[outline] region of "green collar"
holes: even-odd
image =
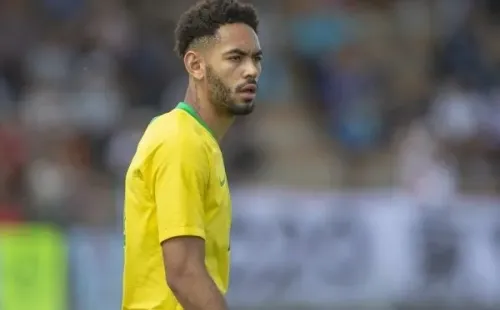
[[[183,110],[189,114],[199,123],[217,140],[215,134],[203,120],[192,106],[184,102],[179,102],[177,106],[176,105],[176,109],[180,109]]]

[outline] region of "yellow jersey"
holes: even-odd
[[[231,203],[222,154],[218,143],[213,134],[193,108],[182,101],[175,109],[154,119],[147,128],[137,148],[126,175],[124,222],[124,256],[123,293],[122,310],[178,310],[182,309],[166,282],[166,278],[160,242],[178,236],[198,236],[205,240],[206,254],[205,263],[208,271],[222,293],[227,291],[229,282],[230,250]]]

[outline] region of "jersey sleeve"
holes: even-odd
[[[153,179],[153,189],[156,206],[159,238],[160,243],[171,238],[181,236],[196,236],[205,239],[204,215],[204,197],[207,183],[208,165],[205,153],[198,147],[186,138],[182,138],[174,143],[164,142],[158,147],[152,159]]]

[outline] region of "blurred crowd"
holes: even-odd
[[[261,128],[278,131],[289,110],[300,111],[298,118],[292,122],[309,124],[316,136],[325,136],[328,155],[340,161],[339,170],[333,169],[328,173],[342,175],[340,182],[328,185],[337,188],[400,187],[430,204],[441,204],[457,192],[500,194],[500,2],[493,0],[267,0],[253,1],[261,14],[261,41],[265,54],[258,115],[238,122],[223,146],[230,179],[237,183],[252,182],[281,159],[266,150],[253,135]],[[72,0],[5,0],[0,2],[0,221],[20,221],[34,219],[62,224],[107,225],[120,222],[121,196],[118,190],[138,139],[151,118],[170,109],[183,99],[186,81],[181,61],[173,54],[173,31],[178,15],[194,1]],[[272,110],[274,128],[258,118]],[[288,184],[285,175],[272,183],[278,186]],[[308,167],[299,156],[291,166]],[[311,155],[306,162],[314,165],[315,157]]]

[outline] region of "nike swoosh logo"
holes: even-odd
[[[225,185],[226,181],[225,177],[223,180],[219,179],[219,182],[221,187]]]

